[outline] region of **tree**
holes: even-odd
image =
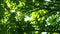
[[[58,4],[60,4],[59,0],[1,0],[0,3],[0,34],[21,34],[19,33],[24,34],[41,34],[41,32],[49,32],[46,34],[50,33],[51,34],[56,34],[54,33],[59,34],[60,30],[60,5]]]

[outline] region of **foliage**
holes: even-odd
[[[59,34],[60,30],[60,0],[0,0],[0,34],[41,34],[41,32],[48,32],[48,34]]]

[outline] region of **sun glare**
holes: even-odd
[[[27,17],[23,20],[26,21],[33,19],[31,18],[33,17],[25,16]]]
[[[11,12],[15,12],[15,10],[11,10]]]
[[[52,0],[46,0],[44,1],[48,1],[48,2]]]
[[[42,34],[47,34],[47,32],[42,32]]]

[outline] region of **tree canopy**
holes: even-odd
[[[0,0],[0,34],[42,34],[42,32],[48,32],[45,34],[59,34],[60,32],[60,0]]]

